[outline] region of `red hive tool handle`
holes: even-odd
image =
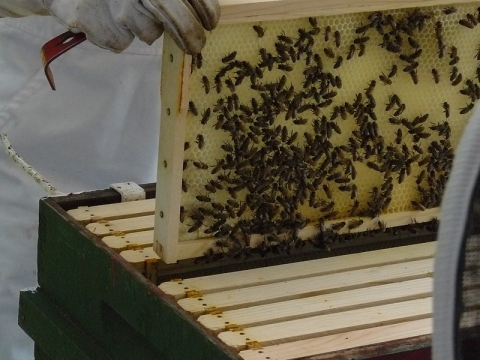
[[[55,89],[55,85],[52,72],[49,67],[49,64],[58,57],[64,53],[87,39],[84,33],[75,33],[68,31],[64,33],[47,42],[41,49],[41,56],[44,68],[45,74],[50,85],[53,91]]]

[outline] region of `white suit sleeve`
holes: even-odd
[[[212,30],[218,23],[220,12],[218,0],[142,0],[138,1],[122,0],[2,0],[0,4],[0,15],[16,17],[31,15],[52,15],[61,23],[74,32],[82,32],[86,34],[88,40],[97,46],[117,52],[121,52],[129,46],[135,37],[150,45],[163,34],[164,29],[170,34],[181,49],[190,54],[199,53],[205,44],[205,30]]]
[[[42,1],[38,0],[0,0],[0,17],[21,17],[33,15],[48,15],[50,14],[48,10],[45,6]]]

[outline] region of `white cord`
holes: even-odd
[[[46,191],[49,196],[60,196],[67,194],[60,192],[49,182],[37,171],[22,158],[13,148],[5,132],[0,134],[0,139],[3,145],[8,156],[19,166],[36,182]]]

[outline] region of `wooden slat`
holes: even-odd
[[[69,210],[68,213],[70,215],[75,219],[83,224],[86,224],[100,220],[111,220],[118,219],[141,216],[150,215],[154,214],[155,204],[155,199],[148,199],[144,200],[141,200],[119,203],[91,206],[83,206],[76,209]]]
[[[240,331],[229,331],[220,333],[218,337],[228,345],[238,349],[245,349],[247,341],[256,341],[262,345],[268,345],[276,343],[299,340],[349,331],[372,328],[372,327],[431,317],[432,309],[432,298],[425,298],[397,303],[377,306],[364,309],[360,309],[325,315],[315,316],[307,318],[247,328]]]
[[[118,253],[125,250],[131,249],[151,247],[153,248],[153,230],[145,231],[130,233],[124,235],[106,236],[102,238],[102,241],[108,246]]]
[[[432,0],[428,1],[404,0],[324,0],[320,1],[304,0],[219,0],[222,11],[220,22],[225,23],[257,22],[262,21],[281,20],[304,17],[327,15],[397,9],[412,7],[414,8],[427,6],[453,4],[473,2],[474,1],[451,0]]]
[[[153,237],[154,235],[152,230],[144,231],[129,233],[123,235],[107,236],[103,237],[102,240],[104,242],[115,251],[119,252],[130,249],[153,247]],[[195,240],[191,241],[183,241],[179,243],[178,248],[179,253],[177,258],[180,260],[192,258],[192,254],[196,254],[202,249],[206,250],[214,245],[214,240]]]
[[[148,230],[153,230],[154,215],[148,215],[150,216],[145,216],[123,219],[102,222],[98,222],[87,224],[86,228],[93,233],[101,237],[118,233],[127,233],[143,231]]]
[[[431,277],[383,285],[367,287],[359,289],[330,294],[326,294],[287,301],[256,306],[227,311],[221,313],[202,315],[197,320],[210,330],[215,332],[226,331],[225,324],[236,324],[242,327],[249,327],[309,317],[324,314],[363,308],[384,304],[428,297],[431,296],[433,284]]]
[[[153,248],[146,248],[139,250],[127,250],[120,253],[120,257],[121,256],[141,273],[145,272],[146,261],[156,260],[160,259],[158,255],[153,251]]]
[[[278,282],[264,285],[254,286],[209,294],[201,294],[201,298],[185,298],[178,301],[179,305],[188,312],[199,313],[210,307],[215,307],[224,311],[243,307],[259,305],[317,295],[342,291],[380,284],[384,284],[413,279],[432,276],[433,258],[409,262],[375,267],[345,272]]]
[[[191,57],[184,54],[176,45],[170,36],[165,35],[163,42],[163,56],[161,80],[161,92],[162,96],[161,107],[160,135],[157,172],[156,202],[154,241],[154,249],[162,258],[165,263],[176,263],[178,255],[178,239],[179,235],[181,194],[181,183],[183,171],[183,164],[186,118],[188,103],[188,99],[186,95],[188,91]]]
[[[103,237],[102,240],[115,251],[118,252],[134,248],[142,248],[153,247],[153,238],[154,234],[152,230],[129,233],[124,235],[108,236]],[[197,254],[200,250],[204,251],[214,245],[214,240],[194,240],[192,241],[183,241],[178,244],[178,260],[190,259],[190,258],[194,257],[193,254]]]
[[[394,250],[390,249],[385,249],[335,257],[267,267],[217,275],[185,279],[181,283],[175,282],[166,282],[159,285],[162,291],[179,299],[185,296],[185,286],[190,290],[196,290],[205,294],[248,286],[260,285],[301,278],[307,276],[315,276],[349,271],[386,264],[392,264],[405,261],[432,258],[435,252],[435,241],[421,244],[399,247]]]
[[[249,350],[241,351],[239,355],[246,360],[263,360],[268,359],[283,360],[296,359],[315,355],[335,352],[348,349],[383,343],[396,340],[428,335],[432,333],[432,320],[429,318],[389,325],[378,326],[373,328],[343,332],[338,334],[291,342],[283,344],[269,346],[261,349]]]

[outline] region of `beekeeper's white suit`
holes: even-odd
[[[191,7],[185,1],[157,0],[132,2],[120,0],[0,0],[0,38],[0,132],[7,134],[15,150],[60,191],[71,192],[105,188],[114,182],[133,181],[141,184],[155,181],[159,120],[159,72],[161,61],[161,40],[155,41],[163,31],[161,23],[176,38],[179,45],[190,52],[197,52],[204,44],[203,28],[212,29],[218,21],[218,5],[216,0],[191,0]],[[19,290],[36,284],[36,261],[38,201],[46,193],[1,151],[0,156],[0,359],[33,359],[33,343],[17,324]],[[58,91],[51,90],[43,72],[39,51],[45,42],[66,31],[66,26],[76,31],[84,31],[91,42],[84,42],[54,61],[52,66]],[[12,19],[33,13],[53,16],[32,16]],[[130,44],[135,35],[153,46],[149,46],[136,39]],[[118,54],[100,47],[107,48],[122,53]],[[190,15],[185,16],[185,6]],[[97,9],[93,15],[89,9]]]

